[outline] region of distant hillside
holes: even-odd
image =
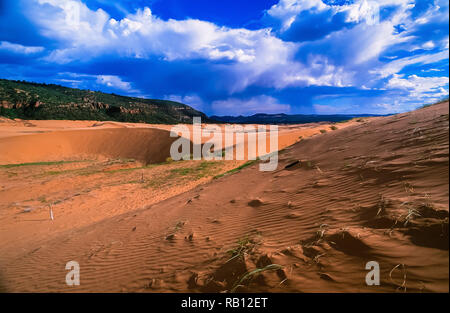
[[[210,119],[224,123],[251,124],[295,124],[327,121],[328,122],[338,122],[351,119],[357,117],[379,116],[377,115],[366,114],[350,115],[345,114],[327,115],[308,115],[298,114],[294,115],[280,114],[255,114],[251,116],[211,116]]]
[[[138,122],[167,124],[180,123],[192,123],[192,116],[200,116],[203,121],[210,121],[205,114],[196,110],[191,107],[181,103],[165,100],[146,99],[109,94],[94,91],[69,88],[58,85],[33,83],[0,79],[0,115],[12,118],[33,119],[56,119],[79,120],[109,120],[125,122]]]

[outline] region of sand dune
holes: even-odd
[[[1,258],[3,287],[10,291],[58,291],[209,292],[233,291],[310,292],[449,292],[448,215],[448,148],[449,138],[448,101],[408,113],[373,119],[331,132],[310,137],[282,150],[277,172],[259,172],[257,163],[232,175],[227,175],[160,202],[77,228],[67,229],[13,257]],[[81,268],[81,286],[67,287],[64,282],[66,261],[77,260]],[[377,260],[381,271],[381,286],[367,286],[365,282],[365,263]],[[52,223],[46,220],[47,226],[51,232]]]
[[[169,156],[170,146],[175,139],[168,135],[174,125],[133,123],[82,121],[48,120],[13,120],[2,118],[0,124],[0,164],[50,161],[91,157],[132,158],[144,163],[155,163],[164,161]],[[278,136],[278,149],[282,149],[304,138],[319,134],[321,130],[330,130],[331,124],[325,123],[310,123],[312,124],[280,126]],[[239,141],[234,143],[233,147],[240,143],[244,148],[244,159],[248,161],[248,135],[246,135]],[[229,148],[225,146],[225,125],[219,125],[222,135],[222,149]],[[352,121],[339,124],[339,128],[345,128],[358,122]],[[189,140],[193,141],[194,132],[192,125],[185,125],[190,131]],[[211,138],[213,134],[209,136],[201,136],[202,145]],[[271,152],[269,135],[267,135],[267,153]],[[202,129],[212,129],[210,124],[203,124]],[[259,125],[247,125],[255,128]],[[255,156],[261,155],[258,150]]]
[[[5,138],[0,138],[0,163],[23,163],[28,162],[60,160],[78,158],[85,158],[101,156],[112,158],[128,158],[137,160],[146,164],[151,163],[156,163],[165,161],[170,155],[170,146],[176,138],[170,137],[170,132],[164,130],[148,128],[144,129],[120,128],[115,129],[113,128],[104,129],[86,130],[75,130],[57,131],[39,134],[35,134],[32,136],[17,136]]]

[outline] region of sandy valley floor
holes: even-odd
[[[226,291],[315,292],[394,292],[398,291],[429,292],[449,292],[448,210],[448,101],[412,112],[386,117],[355,120],[347,123],[280,126],[280,160],[276,172],[259,172],[258,162],[236,161],[167,161],[167,150],[171,142],[166,131],[170,126],[82,121],[0,121],[0,289],[8,291],[41,292],[45,291],[218,292]],[[65,264],[72,259],[80,263],[82,284],[70,287],[65,284]],[[381,270],[381,286],[365,285],[365,263],[377,260]],[[50,220],[50,207],[55,219]]]

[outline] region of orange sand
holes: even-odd
[[[336,125],[339,129],[331,132],[329,125],[280,126],[280,161],[276,172],[260,172],[256,163],[235,173],[216,179],[212,178],[237,166],[245,161],[184,161],[143,167],[137,162],[113,158],[125,158],[121,151],[130,151],[137,160],[140,152],[129,147],[165,138],[153,128],[169,128],[164,126],[115,123],[54,121],[1,121],[0,126],[0,150],[11,148],[8,157],[2,156],[0,164],[67,159],[75,154],[78,162],[56,164],[0,167],[0,288],[7,291],[59,291],[66,292],[97,291],[170,292],[268,291],[273,292],[391,292],[401,291],[448,292],[448,102],[409,113]],[[80,263],[82,285],[69,287],[65,283],[65,264],[72,259]],[[367,286],[365,282],[367,261],[378,261],[381,269],[381,286]],[[251,280],[242,279],[247,272],[273,264],[272,268]],[[111,138],[124,138],[136,130],[133,144]],[[62,146],[55,150],[47,141],[51,138]],[[81,157],[85,154],[102,156],[92,161]],[[49,219],[49,206],[53,208],[55,221]],[[64,146],[69,141],[85,146]],[[320,134],[319,129],[327,129],[328,133]],[[108,147],[97,146],[107,142]]]

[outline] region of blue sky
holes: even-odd
[[[210,115],[248,115],[256,113],[303,113],[307,114],[362,113],[393,113],[407,111],[449,96],[449,0],[377,0],[278,0],[239,1],[183,0],[126,0],[118,1],[96,0],[8,0],[0,2],[0,78],[61,84],[66,86],[142,97],[168,99],[183,102]]]

